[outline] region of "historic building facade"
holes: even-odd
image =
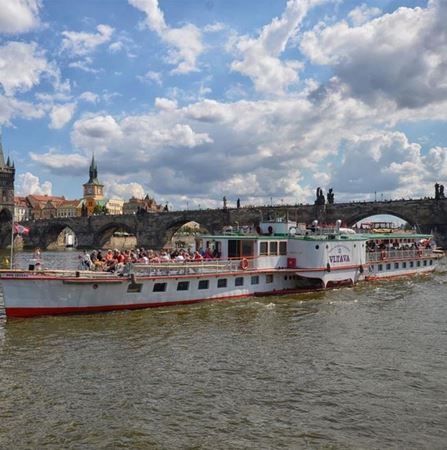
[[[9,157],[8,158],[6,164],[4,158],[3,149],[1,135],[0,136],[0,219],[3,218],[10,220],[10,218],[14,216],[14,188],[15,170],[14,163],[11,163]]]

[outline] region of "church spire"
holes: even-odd
[[[97,178],[98,175],[96,161],[95,163],[94,153],[92,156],[92,159],[89,170],[89,179],[88,183],[93,184],[99,184],[99,182]]]
[[[0,131],[0,168],[4,168],[5,166],[4,156],[3,151],[2,141],[2,137],[1,128]]]

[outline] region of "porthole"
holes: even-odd
[[[319,249],[319,245],[316,245],[315,248],[317,251]]]

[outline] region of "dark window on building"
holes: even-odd
[[[179,281],[177,285],[177,291],[185,291],[189,289],[189,281]]]
[[[253,276],[251,276],[251,283],[252,285],[256,285],[259,284],[259,276],[257,275]]]
[[[209,287],[209,280],[199,280],[198,287],[199,290],[208,289]]]
[[[287,253],[287,242],[285,241],[281,241],[279,244],[279,254],[282,255],[286,255]]]
[[[227,280],[226,278],[224,279],[218,279],[217,282],[217,287],[219,288],[223,288],[227,287]]]
[[[268,243],[264,241],[260,242],[260,255],[268,255]]]
[[[165,292],[167,287],[167,283],[155,283],[153,288],[153,292]]]
[[[273,281],[273,274],[267,274],[266,277],[266,283],[272,283]]]
[[[235,280],[235,286],[243,286],[244,284],[244,278],[242,277],[236,277]]]
[[[272,255],[277,255],[278,253],[278,242],[274,241],[271,241],[269,244],[269,254]]]

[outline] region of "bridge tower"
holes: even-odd
[[[2,137],[0,133],[0,221],[10,221],[14,214],[14,190],[15,170],[14,163],[11,163],[9,156],[5,164],[2,142]]]
[[[91,164],[89,170],[89,179],[87,183],[83,184],[84,192],[83,204],[83,208],[86,212],[88,216],[92,215],[96,206],[98,205],[103,206],[104,202],[104,195],[103,191],[104,185],[98,181],[98,172],[96,163],[93,154]]]

